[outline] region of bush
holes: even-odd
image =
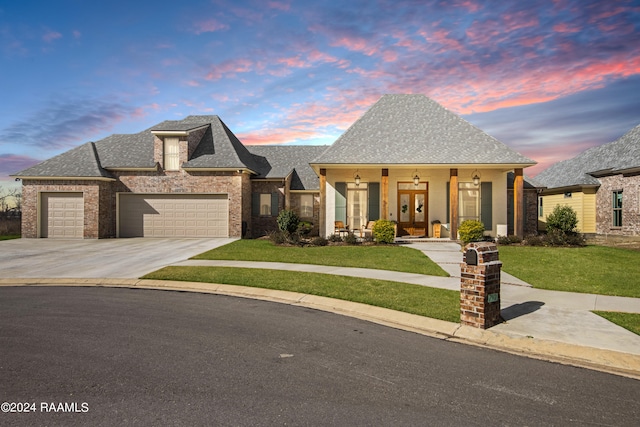
[[[372,233],[374,238],[378,243],[389,244],[394,243],[395,239],[395,223],[391,221],[387,220],[377,220],[374,224],[372,229]]]
[[[354,245],[358,243],[358,242],[357,238],[353,232],[349,232],[343,239],[344,242],[350,245]]]
[[[342,242],[343,240],[339,233],[335,233],[337,234],[333,234],[328,237],[328,241],[331,242]]]
[[[277,218],[277,224],[280,231],[287,233],[293,233],[297,231],[300,221],[297,215],[294,211],[290,210],[282,210],[279,214]]]
[[[300,235],[305,236],[307,236],[312,231],[313,227],[313,223],[306,221],[300,221],[297,227],[297,231]]]
[[[534,234],[526,236],[523,242],[525,245],[532,246],[546,246],[545,236],[543,235],[539,235]]]
[[[269,233],[268,232],[268,237],[271,242],[276,245],[281,245],[286,243],[287,241],[287,237],[285,233],[281,231],[274,231]]]
[[[548,246],[584,246],[586,243],[584,236],[578,233],[572,232],[563,232],[558,229],[551,229],[553,230],[548,230],[544,240]]]
[[[563,233],[575,233],[578,222],[577,213],[569,206],[565,205],[563,206],[557,205],[554,209],[552,213],[547,216],[547,230],[549,231],[558,230]]]
[[[485,229],[483,223],[479,221],[475,220],[464,220],[458,229],[461,241],[465,244],[472,242],[482,241]]]
[[[522,242],[522,240],[519,236],[515,235],[510,235],[506,236],[499,236],[496,241],[500,245],[505,245],[518,244]]]
[[[318,237],[313,238],[310,243],[314,246],[327,246],[328,244],[328,240],[325,238],[320,236],[316,236]]]

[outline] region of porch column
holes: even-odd
[[[514,234],[520,237],[524,237],[523,208],[523,190],[524,186],[523,179],[523,168],[515,168],[514,171]]]
[[[319,232],[320,236],[325,237],[327,236],[326,229],[326,169],[322,168],[320,170],[320,193],[319,216]]]
[[[457,236],[458,218],[459,215],[458,210],[458,203],[459,199],[458,194],[458,169],[453,169],[453,167],[450,171],[450,199],[449,203],[450,209],[450,215],[449,219],[450,227],[450,240],[457,240]]]
[[[381,193],[382,191],[381,197],[382,219],[388,220],[389,212],[388,206],[389,196],[389,186],[388,169],[384,168],[386,169],[382,169],[381,176]]]

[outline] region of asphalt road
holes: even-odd
[[[329,313],[287,305],[214,295],[159,291],[100,288],[17,287],[0,289],[0,402],[28,404],[30,413],[0,413],[0,425],[469,425],[637,425],[640,415],[640,381],[439,340]]]

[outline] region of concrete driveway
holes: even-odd
[[[165,266],[181,261],[198,254],[236,240],[220,238],[193,239],[169,238],[130,238],[126,239],[98,239],[76,240],[44,239],[20,239],[0,241],[0,277],[5,278],[136,278]]]

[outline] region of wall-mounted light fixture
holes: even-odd
[[[360,185],[361,179],[358,173],[358,171],[357,169],[354,178],[355,184],[357,188]]]
[[[472,181],[475,186],[478,186],[480,183],[480,176],[478,170],[475,170],[472,174]]]
[[[420,178],[417,172],[417,170],[416,168],[415,174],[413,178],[413,180],[414,186],[418,187],[420,180]]]

